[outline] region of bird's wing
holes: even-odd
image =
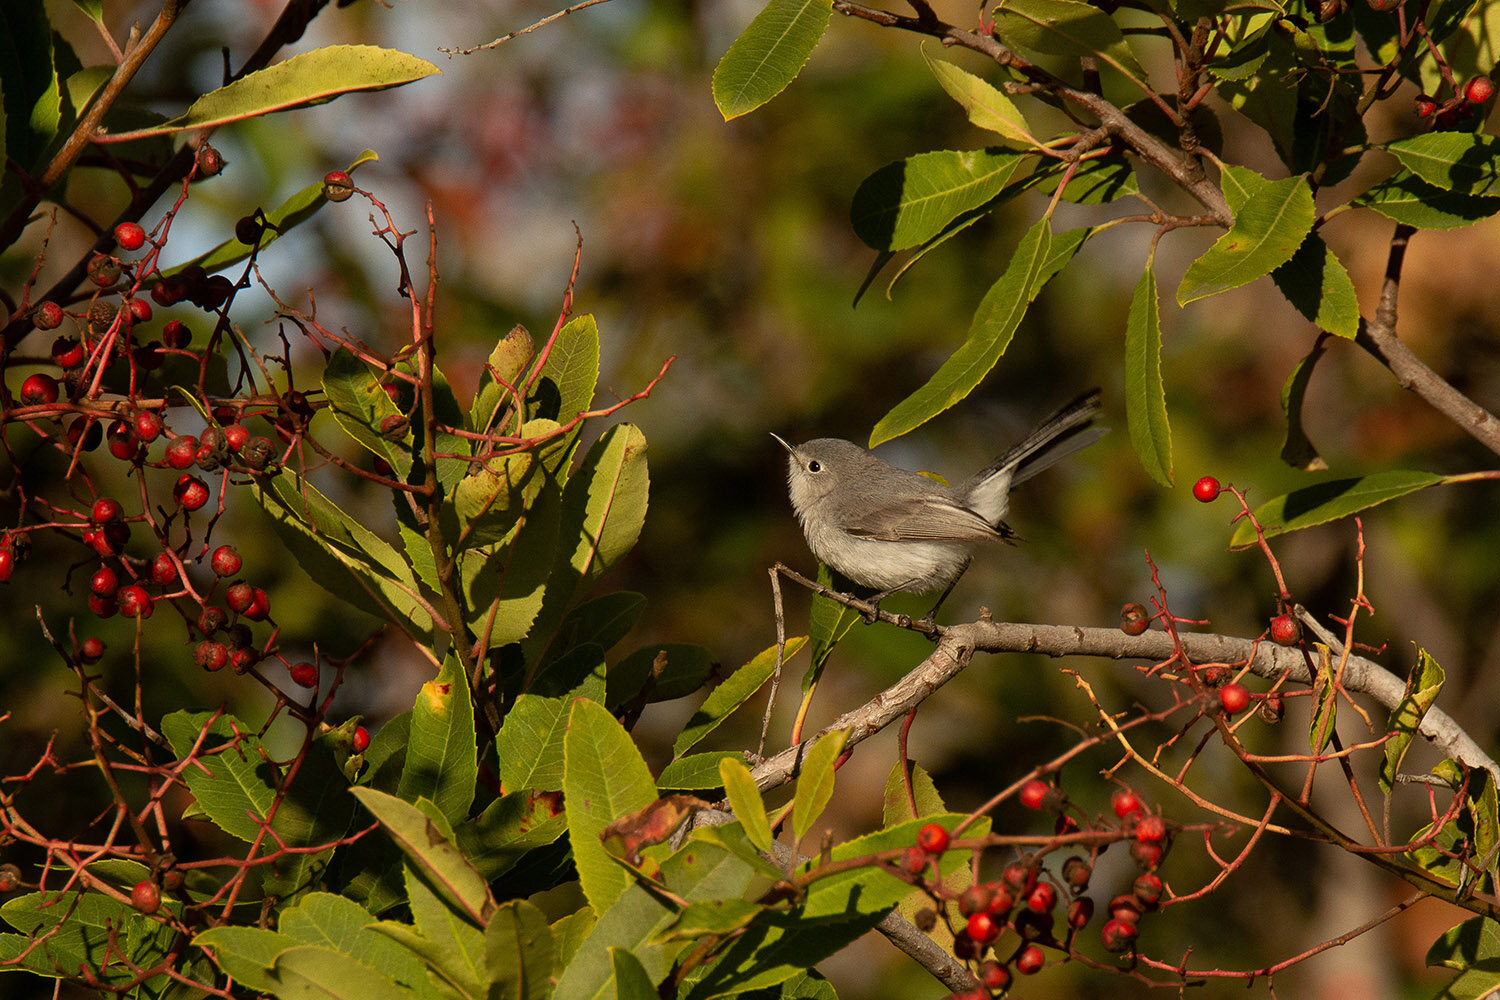
[[[897,542],[1007,540],[1014,534],[1004,523],[993,527],[981,516],[969,508],[949,499],[933,497],[920,500],[904,499],[876,505],[860,513],[857,524],[845,524],[844,530],[857,537]]]

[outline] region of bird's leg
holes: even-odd
[[[942,605],[970,565],[971,558],[966,558],[958,572],[942,593],[930,611],[914,625],[922,629],[930,636],[935,634],[936,629],[935,616]]]

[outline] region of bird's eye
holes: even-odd
[[[813,460],[808,463],[807,468],[810,473],[817,473],[822,470],[822,466],[820,462],[816,460]]]

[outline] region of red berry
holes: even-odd
[[[976,975],[981,985],[990,991],[1004,991],[1011,985],[1012,977],[1007,968],[994,960],[990,960],[981,964],[976,971]],[[989,995],[980,994],[987,1000]]]
[[[139,444],[131,424],[121,420],[116,420],[110,426],[106,434],[107,445],[110,452],[113,456],[122,461],[133,461],[139,453]]]
[[[1088,924],[1094,914],[1094,904],[1092,898],[1084,897],[1074,900],[1069,906],[1067,913],[1067,923],[1075,929],[1080,929]]]
[[[1027,908],[1036,913],[1043,913],[1050,912],[1056,904],[1056,890],[1049,882],[1040,882],[1027,898],[1026,902]]]
[[[198,617],[196,624],[200,632],[207,636],[212,634],[227,624],[228,616],[224,610],[213,606],[209,606],[204,608]]]
[[[1113,898],[1109,905],[1111,919],[1133,924],[1138,922],[1143,911],[1143,907],[1139,900],[1132,894],[1123,894]]]
[[[207,484],[201,480],[189,474],[184,474],[177,482],[173,491],[174,498],[178,505],[189,511],[197,510],[203,507],[209,500],[209,490]]]
[[[1464,97],[1468,103],[1476,105],[1485,103],[1493,97],[1496,89],[1492,80],[1487,75],[1478,75],[1469,80],[1464,89]]]
[[[1026,896],[1036,884],[1035,871],[1030,867],[1020,862],[1012,862],[1005,867],[1002,872],[1002,880],[1019,896]]]
[[[264,621],[269,615],[268,597],[264,589],[256,587],[254,591],[254,596],[250,605],[243,613],[245,617],[255,621]]]
[[[15,556],[13,550],[7,546],[0,549],[0,582],[8,582],[12,575],[15,567]]]
[[[1122,607],[1120,628],[1125,634],[1133,636],[1142,634],[1149,628],[1151,617],[1144,606],[1137,602],[1127,603]]]
[[[50,376],[42,373],[35,373],[25,379],[20,390],[20,399],[23,405],[31,406],[44,405],[49,405],[56,402],[59,396],[58,385],[57,381]]]
[[[260,654],[252,647],[246,646],[235,649],[230,655],[230,663],[235,673],[242,674],[260,660]]]
[[[105,644],[97,638],[91,637],[86,639],[81,643],[79,657],[81,661],[87,664],[92,664],[101,659],[105,651]]]
[[[92,451],[97,448],[103,437],[103,429],[101,424],[93,418],[88,416],[78,416],[67,425],[66,434],[69,446],[78,448],[82,451]]]
[[[172,440],[166,448],[165,457],[168,466],[179,470],[189,468],[193,463],[198,447],[197,438],[191,435],[182,435]]]
[[[87,356],[82,344],[76,338],[65,336],[57,338],[54,342],[51,351],[53,361],[62,369],[70,369],[81,365]]]
[[[1130,854],[1133,860],[1142,868],[1149,871],[1159,866],[1164,853],[1162,846],[1156,843],[1150,843],[1139,841],[1133,841],[1130,846]]]
[[[163,342],[166,347],[179,350],[187,347],[191,339],[191,330],[178,320],[171,320],[163,328]]]
[[[116,595],[116,599],[121,613],[127,617],[149,618],[154,611],[153,600],[143,587],[132,583],[120,589]]]
[[[1047,800],[1051,787],[1047,782],[1035,779],[1025,782],[1019,793],[1019,802],[1028,809],[1037,810],[1041,809]]]
[[[229,654],[225,644],[209,640],[204,640],[198,644],[195,650],[195,661],[198,666],[209,671],[219,671],[229,662]]]
[[[1224,711],[1232,715],[1244,711],[1250,700],[1249,692],[1243,685],[1236,683],[1230,683],[1220,689],[1219,694],[1221,705]]]
[[[1143,811],[1143,804],[1135,793],[1127,789],[1118,789],[1111,795],[1111,802],[1112,808],[1117,817],[1123,819],[1131,814]]]
[[[114,570],[106,566],[99,569],[90,580],[90,588],[91,592],[102,597],[108,597],[114,595],[119,588],[118,577]]]
[[[135,222],[126,221],[115,226],[114,235],[116,243],[123,249],[127,251],[134,251],[140,249],[144,244],[146,235],[142,226]]]
[[[94,501],[91,510],[91,521],[95,524],[106,524],[110,522],[117,521],[123,516],[123,509],[119,502],[110,497],[100,497]]]
[[[983,884],[972,886],[964,891],[959,898],[959,913],[966,917],[978,912],[982,912],[987,910],[994,895],[994,889],[987,885]]]
[[[1159,843],[1166,837],[1166,825],[1160,816],[1149,815],[1142,818],[1135,827],[1135,839],[1142,843]]]
[[[44,330],[56,329],[62,322],[65,315],[61,307],[52,301],[43,301],[36,308],[33,314],[33,322],[37,328]]]
[[[1138,929],[1135,924],[1113,919],[1105,923],[1101,931],[1101,938],[1104,948],[1108,951],[1115,953],[1125,952],[1131,948],[1138,933]]]
[[[180,302],[185,295],[185,286],[179,277],[167,277],[156,281],[151,288],[150,293],[151,297],[159,306],[168,307]]]
[[[162,429],[162,422],[160,416],[152,411],[139,411],[135,416],[133,423],[136,436],[143,443],[153,442],[160,434]]]
[[[1032,975],[1040,971],[1045,964],[1045,956],[1041,948],[1034,943],[1025,947],[1016,958],[1015,962],[1017,971],[1023,975]]]
[[[1133,883],[1132,890],[1134,895],[1146,909],[1154,909],[1164,892],[1164,884],[1158,875],[1148,872],[1137,877]]]
[[[318,670],[314,664],[306,662],[302,662],[291,666],[290,671],[291,680],[298,685],[305,688],[312,688],[316,686],[318,681]]]
[[[225,167],[225,162],[221,154],[211,145],[205,143],[198,148],[195,159],[198,179],[204,179],[216,176]]]
[[[1414,109],[1417,115],[1422,118],[1428,118],[1433,116],[1437,112],[1438,104],[1434,98],[1424,94],[1414,99]]]
[[[947,830],[939,824],[931,823],[922,826],[917,835],[917,846],[929,854],[940,854],[947,850],[950,840],[950,836]]]
[[[370,735],[366,727],[361,725],[356,727],[351,739],[351,744],[355,753],[363,753],[370,743]]]
[[[992,916],[1003,916],[1008,914],[1014,905],[1014,897],[1009,890],[998,883],[987,883],[994,891],[990,902],[986,909]]]
[[[1194,497],[1201,502],[1206,503],[1214,501],[1220,495],[1221,487],[1217,479],[1211,476],[1204,476],[1195,483],[1192,489]]]
[[[131,905],[138,911],[144,914],[151,914],[156,912],[159,907],[161,899],[160,890],[156,884],[149,880],[143,880],[135,885],[131,893]]]
[[[981,945],[986,945],[994,941],[1001,933],[1002,925],[992,916],[986,912],[980,912],[969,917],[966,927],[966,934],[974,942]]]
[[[102,619],[113,617],[118,611],[118,603],[114,597],[101,597],[97,595],[90,594],[88,601],[89,608],[95,615]]]
[[[353,179],[346,173],[342,171],[332,171],[324,176],[324,194],[328,201],[337,203],[348,199],[354,193]]]
[[[147,322],[153,317],[153,311],[149,302],[143,299],[133,298],[127,301],[128,308],[135,322]]]
[[[1087,886],[1092,874],[1092,868],[1089,863],[1080,857],[1075,856],[1069,858],[1064,864],[1062,871],[1063,878],[1074,890],[1081,890]]]
[[[1271,639],[1279,645],[1286,646],[1296,645],[1300,639],[1300,630],[1297,622],[1291,615],[1283,614],[1275,617],[1271,620],[1269,630]]]
[[[231,423],[224,428],[224,436],[226,444],[231,452],[238,452],[250,438],[249,430],[239,423]]]
[[[231,585],[226,592],[226,602],[230,609],[237,613],[243,613],[255,602],[255,588],[248,584],[242,582]]]
[[[178,572],[177,565],[172,556],[165,552],[160,552],[153,561],[150,575],[153,583],[164,586],[175,582],[178,578]]]
[[[903,852],[900,864],[901,870],[914,875],[924,872],[928,864],[928,855],[920,848],[914,846],[908,848]]]
[[[242,567],[243,560],[239,553],[231,545],[222,545],[215,549],[210,558],[210,565],[214,573],[221,577],[233,576],[239,572]]]

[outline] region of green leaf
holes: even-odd
[[[1128,313],[1125,343],[1125,361],[1126,409],[1130,439],[1144,469],[1160,485],[1171,486],[1173,480],[1170,431],[1161,368],[1161,331],[1157,290],[1152,262],[1149,258],[1146,267],[1136,286]]]
[[[851,223],[858,238],[876,250],[899,250],[913,247],[940,234],[954,220],[994,199],[1009,182],[1027,158],[1023,154],[1001,148],[964,151],[942,150],[919,154],[888,164],[868,176],[856,189],[850,208]]]
[[[198,98],[182,116],[145,129],[95,137],[95,142],[121,142],[169,133],[214,127],[271,113],[326,103],[344,94],[397,87],[442,72],[430,62],[399,51],[364,45],[332,45],[306,52],[250,74]]]
[[[502,905],[491,918],[485,933],[485,961],[490,977],[489,1000],[544,1000],[552,994],[549,978],[552,974],[554,961],[552,933],[541,910],[525,900],[515,900]]]
[[[721,787],[720,762],[726,758],[743,759],[738,751],[712,751],[707,753],[693,754],[678,758],[667,765],[657,777],[656,782],[660,790],[696,790],[715,789]]]
[[[909,761],[904,764],[912,770],[911,780],[913,794],[916,804],[916,813],[914,817],[907,793],[903,772],[903,762],[898,761],[888,773],[884,787],[882,827],[891,827],[924,816],[946,811],[946,807],[929,773],[915,762]]]
[[[390,440],[380,432],[382,423],[387,417],[403,417],[369,366],[341,345],[329,357],[321,381],[333,415],[345,432],[374,455],[390,463],[400,479],[407,479],[412,464],[411,433],[409,427],[399,440]]]
[[[505,429],[495,426],[505,407],[511,403],[520,378],[529,367],[535,355],[535,347],[528,330],[523,326],[517,325],[498,341],[492,350],[480,375],[479,385],[470,408],[468,429],[480,433],[504,433]]]
[[[173,936],[169,927],[143,916],[124,903],[96,892],[32,893],[8,899],[0,908],[0,917],[22,935],[0,935],[0,961],[13,959],[28,951],[26,958],[4,969],[24,969],[53,979],[74,979],[83,965],[92,970],[104,970],[99,977],[106,983],[117,984],[132,981],[135,970],[121,963],[123,958],[138,968],[148,968],[163,960]],[[163,906],[178,906],[164,899]]]
[[[1236,215],[1234,224],[1215,244],[1189,266],[1177,291],[1177,302],[1182,305],[1244,285],[1271,272],[1292,258],[1310,232],[1316,214],[1312,194],[1304,176],[1260,183]]]
[[[1288,420],[1280,457],[1292,467],[1306,471],[1320,471],[1328,468],[1303,429],[1302,412],[1305,393],[1315,366],[1325,349],[1325,338],[1319,337],[1308,354],[1296,366],[1282,387],[1281,403]]]
[[[103,0],[73,0],[76,7],[97,24],[103,24]]]
[[[657,798],[657,790],[646,764],[628,733],[603,706],[581,698],[573,702],[564,744],[564,791],[570,840],[583,892],[596,912],[606,911],[632,882],[628,873],[609,855],[600,841],[602,830],[618,817],[644,808]]]
[[[270,974],[276,955],[293,946],[296,942],[289,936],[258,927],[244,926],[225,926],[212,928],[197,935],[192,941],[195,946],[210,950],[220,966],[246,988],[270,992],[276,985],[276,981]]]
[[[1467,226],[1500,213],[1500,198],[1476,196],[1434,187],[1408,171],[1404,170],[1368,189],[1355,200],[1354,204],[1370,208],[1393,221],[1421,229],[1447,230]]]
[[[1145,73],[1133,54],[1120,28],[1113,19],[1095,7],[1073,0],[1002,0],[994,9],[994,31],[1006,45],[1016,49],[1053,55],[1097,58],[1101,64],[1111,66],[1147,93],[1152,92]]]
[[[870,436],[869,448],[903,435],[963,400],[975,389],[1003,355],[1027,309],[1040,290],[1043,267],[1050,257],[1051,232],[1049,219],[1042,218],[1025,232],[1004,273],[986,294],[974,316],[967,339],[923,386],[900,402],[878,421]]]
[[[720,761],[719,769],[721,778],[731,809],[742,825],[746,835],[759,851],[767,854],[771,852],[773,839],[766,810],[760,793],[750,772],[741,759],[733,756],[727,756]]]
[[[1023,114],[1007,96],[983,79],[970,73],[947,61],[935,59],[928,55],[924,45],[922,53],[929,69],[942,87],[966,112],[971,123],[980,128],[997,133],[1009,140],[1020,144],[1034,147],[1040,145],[1033,136]]]
[[[485,1000],[482,964],[482,937],[479,930],[457,918],[440,903],[437,907],[445,913],[458,934],[454,937],[427,938],[410,925],[393,921],[381,921],[371,925],[370,930],[398,946],[424,966],[426,983],[432,996],[449,1000]],[[424,887],[418,892],[430,898],[434,898]],[[420,886],[420,880],[412,875],[409,880]]]
[[[413,868],[447,903],[477,926],[482,926],[495,904],[485,880],[459,850],[448,833],[428,814],[420,808],[392,795],[370,788],[356,787],[351,791],[379,822],[409,861]]]
[[[1309,724],[1309,746],[1313,754],[1321,754],[1334,736],[1339,688],[1335,681],[1329,647],[1317,643],[1319,662],[1313,684],[1314,705]]]
[[[860,614],[847,606],[826,596],[815,594],[811,600],[809,618],[811,649],[811,663],[802,680],[802,689],[805,693],[816,682],[835,647],[861,619]],[[836,578],[834,572],[824,564],[820,563],[815,581],[823,586],[846,591],[853,589],[853,585],[840,576]]]
[[[1430,967],[1441,966],[1457,970],[1477,968],[1500,973],[1500,922],[1484,916],[1475,916],[1447,930],[1434,941],[1426,955],[1425,964]]]
[[[628,949],[619,947],[611,947],[609,951],[616,990],[616,1000],[659,1000],[659,995],[655,985],[639,959]]]
[[[228,715],[182,710],[162,718],[161,729],[180,759],[189,755],[202,734],[206,733],[196,764],[183,770],[182,777],[201,810],[223,831],[248,843],[258,840],[276,797],[271,768],[252,729]]]
[[[397,794],[408,802],[422,797],[432,801],[450,822],[456,824],[466,817],[473,802],[477,777],[477,754],[474,712],[468,681],[455,651],[449,649],[437,678],[424,683],[415,700],[411,714],[410,733],[404,766]]]
[[[502,787],[508,790],[554,791],[563,788],[563,743],[571,710],[566,699],[559,697],[550,698],[523,693],[507,714],[497,737],[496,746]]]
[[[259,242],[262,251],[279,238],[309,219],[327,203],[324,182],[320,179],[294,194],[273,210],[263,212],[268,225]],[[163,272],[174,276],[190,266],[200,266],[210,273],[221,271],[248,259],[254,248],[232,237],[209,250]],[[363,164],[379,159],[372,150],[364,150],[350,163],[345,172],[352,174]]]
[[[700,742],[722,723],[731,713],[752,696],[770,677],[776,665],[777,648],[773,645],[757,655],[727,678],[712,691],[675,740],[673,747],[674,756],[679,757]],[[789,661],[807,642],[807,637],[795,637],[787,640],[785,647],[785,659]]]
[[[599,334],[596,322],[591,314],[573,318],[558,332],[539,374],[540,379],[550,379],[559,392],[557,420],[564,423],[590,408],[599,377]]]
[[[419,988],[427,983],[425,967],[410,954],[390,948],[385,938],[374,929],[374,916],[354,902],[328,892],[314,892],[303,895],[293,906],[282,908],[277,925],[279,933],[295,944],[324,947],[348,956],[375,971],[407,985]]]
[[[1384,744],[1384,756],[1379,777],[1382,789],[1388,794],[1394,786],[1399,769],[1427,711],[1435,701],[1444,683],[1445,677],[1444,671],[1425,649],[1418,647],[1417,661],[1408,676],[1403,697],[1390,715],[1386,730],[1393,735]]]
[[[525,639],[544,607],[553,565],[557,558],[562,510],[562,487],[550,477],[541,486],[537,495],[521,516],[514,537],[495,552],[482,548],[465,551],[460,558],[460,575],[475,632],[492,649]]]
[[[689,644],[670,643],[647,646],[636,650],[609,669],[607,707],[616,708],[646,688],[648,703],[664,702],[687,696],[700,689],[715,667],[715,659],[712,653],[703,647]],[[664,658],[664,664],[658,672],[656,665],[658,657]]]
[[[393,1000],[416,1000],[416,993],[350,956],[325,947],[298,945],[277,954],[272,974],[277,981],[274,991],[280,996],[287,998],[327,998],[331,1000],[364,1000],[376,996]]]
[[[1354,285],[1345,266],[1321,238],[1316,233],[1310,233],[1291,259],[1271,273],[1273,280],[1286,298],[1305,317],[1321,329],[1344,338],[1353,338],[1357,332],[1360,318],[1359,305]]]
[[[1500,192],[1500,140],[1493,136],[1470,133],[1445,131],[1427,133],[1387,144],[1386,149],[1395,156],[1402,165],[1426,182],[1439,188],[1473,196],[1481,196]]]
[[[1346,517],[1368,508],[1418,491],[1445,481],[1445,477],[1427,472],[1402,470],[1378,473],[1363,477],[1326,481],[1270,500],[1255,510],[1254,515],[1268,537],[1302,529]],[[1242,548],[1255,542],[1255,531],[1248,521],[1241,521],[1230,542],[1231,548]]]
[[[1083,160],[1076,165],[1062,196],[1065,201],[1081,205],[1094,205],[1112,202],[1126,196],[1140,194],[1139,183],[1133,165],[1123,157],[1111,155]],[[1068,163],[1040,169],[1036,174],[1038,191],[1050,194],[1067,174]],[[1093,229],[1087,229],[1082,232],[1091,233]]]
[[[835,778],[835,765],[842,752],[848,736],[848,730],[837,730],[818,740],[806,754],[802,764],[793,801],[792,822],[795,840],[799,843],[821,815],[832,796]]]
[[[737,898],[710,900],[692,904],[682,909],[672,921],[654,937],[659,941],[689,940],[711,935],[718,936],[732,933],[742,929],[765,908],[760,904]]]
[[[566,831],[566,816],[555,812],[556,805],[544,796],[539,796],[528,790],[515,790],[490,803],[481,814],[455,828],[455,837],[464,854],[487,879],[493,881],[510,870],[529,853],[555,843]]]
[[[715,104],[726,121],[748,113],[774,98],[799,75],[828,26],[832,10],[832,0],[770,0],[723,56],[713,73],[712,88]]]

